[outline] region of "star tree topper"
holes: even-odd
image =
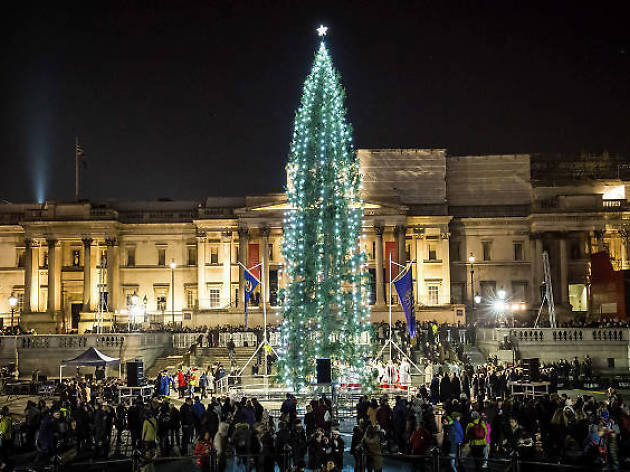
[[[322,25],[320,25],[320,27],[315,30],[319,33],[317,34],[322,37],[326,35],[327,33],[328,27],[326,27]]]

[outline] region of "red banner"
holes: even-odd
[[[390,282],[389,275],[390,277],[390,261],[397,262],[398,253],[397,252],[397,242],[385,242],[385,275],[386,283]],[[399,271],[398,265],[392,264],[391,273],[392,279],[396,277]]]
[[[255,269],[251,269],[252,267],[257,265],[260,263],[259,250],[259,244],[248,244],[248,263],[247,265],[251,272],[256,278],[260,280],[260,266],[256,267]]]

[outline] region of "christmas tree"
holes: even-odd
[[[315,371],[315,357],[330,357],[334,366],[345,366],[356,371],[364,371],[364,357],[371,348],[360,343],[361,333],[369,330],[368,277],[365,267],[365,257],[360,248],[363,202],[360,195],[361,180],[358,159],[353,149],[350,124],[346,122],[345,94],[325,44],[323,40],[315,56],[313,68],[305,81],[300,105],[297,111],[287,170],[287,195],[290,208],[284,218],[284,256],[286,285],[283,294],[283,321],[281,327],[281,345],[278,373],[281,381],[296,390],[306,385]]]

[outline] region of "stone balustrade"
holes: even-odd
[[[490,356],[497,355],[508,347],[503,341],[511,340],[518,353],[519,358],[539,357],[543,362],[551,362],[577,357],[581,359],[588,355],[592,358],[594,367],[601,371],[605,370],[613,372],[623,373],[627,372],[630,366],[629,350],[630,344],[630,331],[626,328],[482,328],[477,330],[476,343],[483,353]]]

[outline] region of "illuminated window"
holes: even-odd
[[[210,308],[219,308],[220,306],[220,289],[218,288],[211,288],[209,291],[209,296]]]
[[[437,285],[430,285],[427,287],[428,301],[428,305],[438,305],[439,303],[439,286]]]
[[[79,267],[80,265],[80,249],[76,248],[74,249],[72,249],[72,266],[75,267]]]
[[[437,259],[437,244],[435,243],[429,243],[428,246],[428,260],[431,261],[436,261]]]

